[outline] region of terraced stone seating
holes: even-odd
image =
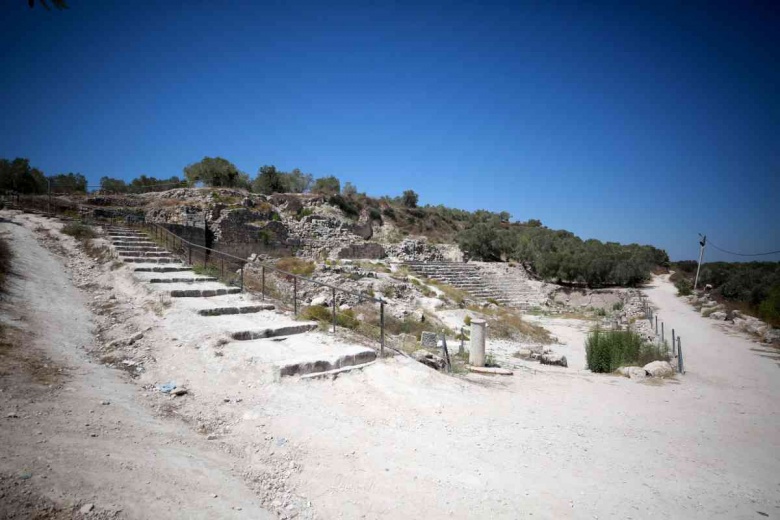
[[[448,262],[409,262],[405,263],[415,274],[444,283],[465,291],[477,299],[494,301],[501,304],[524,309],[543,304],[548,297],[541,282],[532,281],[522,268],[501,263],[473,262],[466,263]]]

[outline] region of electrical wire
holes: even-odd
[[[738,256],[750,257],[759,256],[764,256],[776,254],[780,254],[780,250],[762,253],[758,253],[750,254],[739,253],[723,249],[714,244],[710,239],[707,244],[722,252]]]

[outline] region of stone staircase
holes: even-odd
[[[220,333],[234,341],[245,345],[239,351],[261,350],[264,354],[259,357],[272,363],[277,377],[297,375],[309,377],[365,367],[376,359],[376,351],[367,348],[349,345],[335,345],[332,338],[317,338],[318,322],[301,322],[287,315],[275,311],[275,305],[256,301],[252,295],[244,292],[240,288],[227,286],[214,277],[200,275],[174,255],[154,242],[144,233],[128,228],[109,226],[104,228],[119,258],[132,266],[135,279],[146,284],[151,292],[176,301],[176,311],[167,314],[172,326],[191,335]],[[299,341],[291,341],[296,336],[307,336]]]
[[[444,283],[465,291],[477,299],[486,300],[490,299],[507,306],[525,309],[546,304],[553,287],[548,284],[531,279],[523,268],[503,263],[481,262],[472,262],[465,263],[445,262],[409,262],[405,264],[417,275]]]

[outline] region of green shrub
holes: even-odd
[[[360,210],[361,209],[358,203],[350,198],[345,197],[338,194],[336,194],[331,196],[328,200],[329,203],[337,207],[346,215],[353,218],[359,216]]]
[[[598,316],[604,317],[607,314],[605,309],[603,308],[596,308],[595,311],[595,315]]]
[[[759,305],[759,316],[765,321],[773,326],[780,327],[780,285],[775,285],[770,291],[768,297]]]
[[[675,286],[678,291],[678,295],[682,296],[686,296],[692,294],[693,287],[691,282],[686,278],[680,278],[675,282]]]
[[[317,305],[319,306],[308,306],[303,308],[299,313],[299,319],[317,321],[327,325],[332,324],[333,319],[332,314],[332,308]],[[347,328],[352,330],[357,329],[360,323],[355,316],[353,310],[347,310],[343,311],[337,311],[336,320],[337,326]]]
[[[624,307],[624,303],[621,301],[620,301],[613,304],[612,309],[614,311],[619,311],[623,309]]]
[[[11,273],[13,253],[6,239],[4,238],[0,238],[0,293],[4,293],[8,275]]]
[[[669,359],[667,346],[663,345],[657,345],[644,341],[641,336],[631,331],[603,331],[597,327],[588,336],[586,343],[586,352],[587,366],[592,372],[610,373],[622,366],[638,365],[642,366],[652,361]]]
[[[472,320],[471,316],[467,315],[464,319],[464,323],[466,326],[470,326],[472,322]]]
[[[369,210],[369,218],[372,220],[378,221],[382,222],[382,214],[379,209],[375,208],[376,207],[371,207]]]
[[[94,238],[97,236],[95,232],[91,226],[86,225],[79,223],[69,223],[62,228],[62,233],[69,235],[79,240],[86,240]]]

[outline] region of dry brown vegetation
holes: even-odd
[[[535,342],[546,344],[552,343],[553,339],[548,331],[541,326],[524,321],[518,312],[504,307],[492,308],[482,308],[472,306],[468,309],[477,314],[481,314],[487,320],[491,336],[500,339],[522,339],[531,340]]]

